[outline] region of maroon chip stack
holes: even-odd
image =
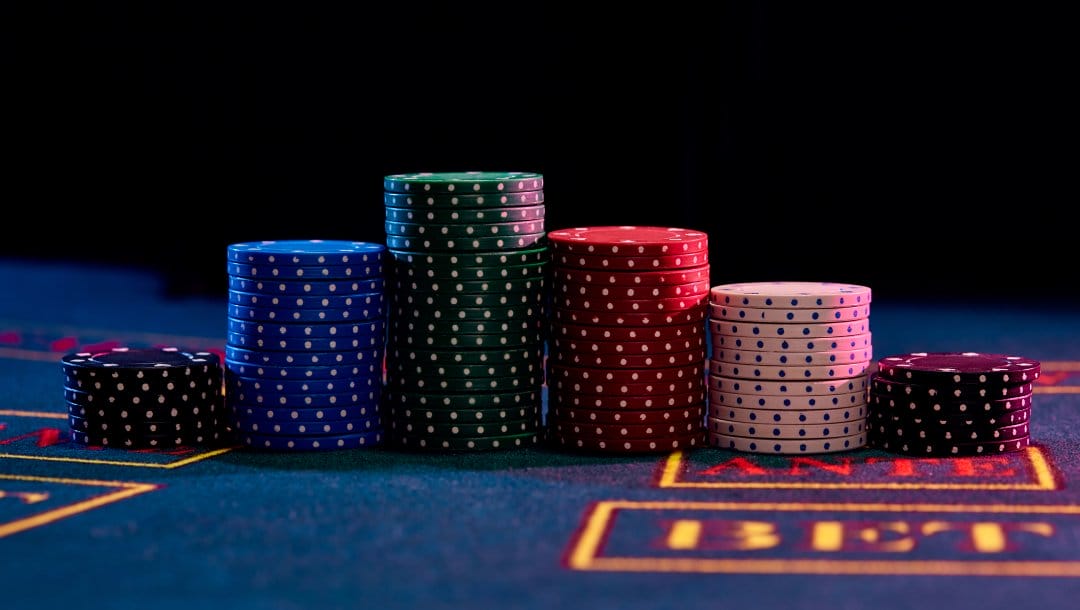
[[[640,226],[597,226],[548,232],[553,259],[551,325],[547,363],[548,406],[545,420],[550,441],[557,447],[593,452],[621,453],[662,452],[702,445],[704,440],[706,331],[705,320],[710,286],[707,233],[687,229]]]

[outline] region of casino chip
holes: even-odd
[[[333,240],[283,240],[231,244],[226,248],[229,280],[225,358],[224,362],[226,410],[231,434],[237,443],[255,450],[280,451],[321,451],[377,446],[383,439],[383,422],[379,412],[387,331],[386,246],[377,243]]]
[[[735,307],[756,308],[797,309],[801,308],[820,309],[840,309],[869,304],[871,300],[871,289],[865,286],[838,283],[781,281],[777,282],[736,283],[714,286],[710,293],[710,303]]]
[[[556,448],[594,453],[656,453],[704,445],[706,322],[709,288],[708,241],[705,233],[688,229],[644,226],[596,226],[551,231],[548,236],[552,252],[552,322],[547,365],[549,408],[545,425],[548,442]]]
[[[227,438],[222,399],[222,365],[219,356],[210,352],[198,352],[175,347],[155,348],[120,347],[102,351],[69,353],[60,358],[64,382],[63,391],[68,408],[71,440],[79,444],[134,449],[147,449],[183,446],[215,445]]]
[[[231,261],[255,265],[273,265],[279,263],[292,266],[373,264],[380,265],[384,262],[385,247],[380,244],[361,242],[310,240],[286,240],[230,244],[227,248],[227,258]]]
[[[867,382],[873,369],[870,323],[871,289],[862,285],[815,282],[757,282],[715,285],[709,290],[708,325],[712,348],[709,364],[708,442],[711,446],[744,452],[786,454],[832,453],[865,447],[868,430]]]
[[[881,358],[878,362],[880,376],[885,379],[933,385],[938,384],[978,384],[993,387],[1016,385],[1033,382],[1038,379],[1041,369],[1040,362],[1019,356],[970,352],[954,353],[915,353]]]
[[[482,451],[531,446],[538,442],[544,370],[542,364],[547,331],[547,280],[550,256],[546,238],[543,175],[530,172],[454,172],[385,175],[384,180],[385,228],[390,261],[385,406],[386,445],[408,451]]]
[[[384,177],[384,189],[387,194],[400,193],[420,195],[433,194],[438,195],[442,194],[471,195],[479,194],[526,193],[536,193],[535,198],[542,202],[544,180],[542,174],[530,172],[507,172],[468,171],[458,172],[395,174]]]
[[[970,352],[915,352],[882,357],[877,362],[877,371],[872,376],[868,404],[870,424],[868,428],[871,445],[894,453],[934,457],[994,454],[1020,451],[1030,445],[1030,420],[1032,407],[1033,385],[1041,374],[1041,362],[1018,355]]]

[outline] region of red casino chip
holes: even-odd
[[[687,254],[656,256],[607,256],[563,253],[555,252],[552,259],[556,266],[571,269],[575,268],[580,269],[620,271],[668,271],[701,266],[708,263],[708,250]]]
[[[549,384],[556,380],[586,383],[598,382],[611,383],[639,383],[676,381],[704,377],[704,367],[700,364],[667,368],[643,368],[639,369],[627,368],[589,368],[577,366],[566,366],[555,364],[549,364],[548,371],[548,380]]]
[[[580,299],[597,300],[629,300],[691,298],[700,297],[702,301],[706,301],[708,295],[709,281],[702,281],[683,284],[676,284],[645,286],[615,286],[579,283],[575,282],[558,281],[553,284],[552,292],[557,301],[561,297]]]
[[[702,335],[683,338],[655,341],[590,341],[561,338],[557,336],[550,339],[553,349],[574,353],[593,354],[609,354],[616,355],[620,354],[635,355],[660,354],[690,351],[698,349],[704,349],[707,339]]]
[[[548,423],[556,435],[581,438],[630,439],[644,439],[655,438],[664,439],[682,437],[703,433],[703,424],[697,421],[665,422],[653,424],[613,424],[578,422],[577,421],[567,422],[557,419]]]
[[[659,313],[628,313],[593,311],[564,308],[555,308],[552,312],[553,319],[559,322],[587,325],[618,326],[644,326],[675,325],[702,322],[706,316],[706,310],[704,306],[678,311],[674,311]]]
[[[710,281],[710,266],[706,264],[695,267],[685,268],[666,271],[603,271],[557,267],[552,272],[553,281],[557,283],[561,282],[593,285],[598,286],[660,286],[684,284]]]
[[[551,335],[569,340],[593,341],[663,341],[683,339],[692,337],[705,336],[705,327],[701,323],[649,326],[645,327],[633,326],[612,326],[590,325],[554,322],[550,325]]]
[[[704,309],[707,305],[705,294],[681,297],[632,299],[606,298],[602,297],[594,298],[576,296],[553,295],[552,300],[555,307],[572,310],[589,311],[612,313],[652,314],[683,311],[697,308]]]
[[[708,235],[704,232],[686,229],[649,226],[594,226],[588,227],[562,229],[548,232],[548,237],[552,250],[557,253],[563,253],[611,256],[658,256],[695,253],[708,250]]]
[[[704,418],[705,407],[700,404],[679,408],[634,410],[630,409],[593,409],[582,407],[565,407],[557,405],[552,406],[549,411],[549,419],[559,420],[564,422],[610,424],[652,424],[672,422],[693,422],[700,426]]]
[[[602,410],[638,410],[667,409],[703,406],[705,398],[705,390],[697,390],[649,396],[584,395],[569,391],[562,391],[556,388],[551,388],[549,395],[549,405],[565,408],[584,408]]]
[[[609,439],[590,437],[576,437],[553,432],[553,445],[565,449],[574,449],[585,452],[617,454],[652,453],[664,453],[681,449],[690,449],[703,446],[705,441],[704,434],[700,435],[696,434],[678,438],[658,439]]]
[[[599,368],[662,368],[693,364],[703,365],[705,354],[704,347],[688,351],[659,354],[636,355],[576,352],[557,349],[553,346],[549,354],[549,361],[562,364],[578,365]]]
[[[570,392],[586,396],[632,396],[636,397],[655,396],[661,396],[671,394],[682,394],[704,390],[705,382],[698,377],[675,381],[649,382],[634,383],[593,381],[588,382],[556,379],[548,381],[549,388],[562,393]]]

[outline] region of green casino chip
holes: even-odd
[[[413,390],[397,390],[390,388],[384,392],[384,404],[389,407],[398,408],[428,409],[483,411],[532,407],[541,407],[541,390],[537,389],[516,392],[496,393],[455,394],[424,393]]]
[[[444,424],[451,423],[474,424],[484,423],[517,422],[535,420],[540,417],[542,410],[540,406],[521,406],[505,408],[487,409],[456,409],[406,406],[392,406],[386,408],[384,415],[394,421],[407,422],[418,424],[434,422]]]
[[[546,319],[546,312],[542,304],[505,307],[471,308],[463,307],[451,307],[443,308],[420,305],[404,304],[391,307],[392,318],[402,322],[412,320],[494,322],[522,320],[541,320]]]
[[[473,321],[420,319],[410,320],[395,319],[391,324],[391,332],[414,335],[420,333],[428,335],[451,334],[493,334],[514,333],[534,331],[543,332],[546,326],[543,319],[538,316],[531,319]]]
[[[439,378],[408,373],[395,373],[387,374],[385,388],[419,392],[454,394],[514,392],[530,389],[540,391],[544,376],[539,373],[525,373],[513,376],[489,376],[464,378],[456,377]]]
[[[535,446],[539,444],[539,437],[537,432],[515,435],[497,436],[478,438],[439,438],[418,434],[405,435],[399,431],[389,436],[388,441],[389,445],[409,450],[448,451],[477,451],[509,449]]]
[[[544,375],[542,357],[523,362],[472,364],[446,363],[437,363],[422,361],[400,361],[394,358],[387,358],[386,369],[390,374],[426,377],[431,379],[460,378],[484,379],[494,377],[515,377],[525,375]]]
[[[401,173],[384,176],[384,191],[394,193],[424,194],[429,193],[463,194],[495,194],[542,190],[544,182],[542,174],[533,172],[517,172],[466,171],[468,172],[437,172]]]
[[[544,334],[540,332],[531,332],[484,334],[429,334],[421,332],[411,333],[395,331],[391,330],[388,345],[419,348],[450,349],[454,348],[463,349],[484,349],[515,348],[541,345],[544,341]]]
[[[470,267],[454,267],[442,268],[429,266],[397,264],[390,275],[391,278],[406,282],[416,279],[437,280],[487,281],[503,279],[524,279],[546,277],[550,268],[547,262],[527,265],[476,266]]]
[[[413,293],[406,291],[392,294],[388,299],[392,308],[403,307],[409,307],[414,305],[443,308],[475,308],[529,306],[541,306],[545,300],[545,293],[541,290],[535,290],[526,292],[508,293],[466,294],[428,292],[424,293]]]
[[[391,250],[390,255],[395,265],[424,266],[443,269],[456,268],[485,267],[495,267],[509,265],[525,265],[551,261],[550,249],[543,247],[535,248],[510,252],[466,253],[436,253],[401,250]]]
[[[452,224],[444,224],[440,225],[421,222],[396,222],[388,221],[384,223],[384,228],[387,235],[424,238],[428,237],[451,238],[483,238],[510,237],[543,233],[545,229],[544,220],[517,221],[502,223]]]
[[[462,280],[427,278],[395,279],[392,283],[392,289],[395,294],[407,293],[449,293],[467,295],[494,293],[499,294],[509,294],[539,292],[543,292],[546,282],[544,277],[521,279]]]
[[[400,433],[404,435],[422,437],[434,439],[479,438],[504,437],[525,434],[535,434],[539,432],[540,426],[538,419],[534,418],[530,420],[510,421],[496,421],[484,423],[430,422],[421,422],[410,420],[392,420],[388,427],[391,433]]]
[[[518,206],[535,206],[539,204],[543,204],[545,199],[543,189],[510,193],[480,194],[438,193],[434,192],[420,193],[400,193],[384,192],[384,204],[389,207],[398,208],[424,209],[433,208],[456,208],[460,209],[479,208],[492,208]]]
[[[392,345],[387,348],[387,361],[406,365],[414,363],[469,365],[504,364],[516,363],[521,364],[530,363],[543,357],[544,346],[531,346],[512,349],[498,348],[490,350],[471,350],[412,348],[405,346]]]
[[[393,249],[416,250],[432,252],[442,252],[509,251],[524,249],[534,249],[547,243],[546,233],[542,232],[496,237],[450,237],[426,235],[419,237],[409,237],[394,235],[387,235],[386,240],[388,247]]]
[[[435,208],[418,209],[411,207],[385,207],[385,220],[389,222],[408,223],[422,223],[430,225],[459,225],[536,221],[543,221],[547,209],[542,205],[530,206],[498,207],[470,209],[466,208],[443,209]]]

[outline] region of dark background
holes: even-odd
[[[4,118],[4,236],[0,256],[121,263],[162,269],[173,293],[224,293],[224,247],[239,240],[311,238],[383,241],[381,179],[385,173],[474,169],[540,171],[546,177],[547,229],[600,224],[655,224],[700,229],[710,233],[713,282],[796,279],[866,283],[886,297],[939,295],[993,300],[1039,297],[1073,303],[1080,293],[1070,208],[1076,205],[1075,53],[1071,18],[1031,6],[902,2],[682,2],[630,4],[402,1],[383,3],[38,3],[0,7]]]

